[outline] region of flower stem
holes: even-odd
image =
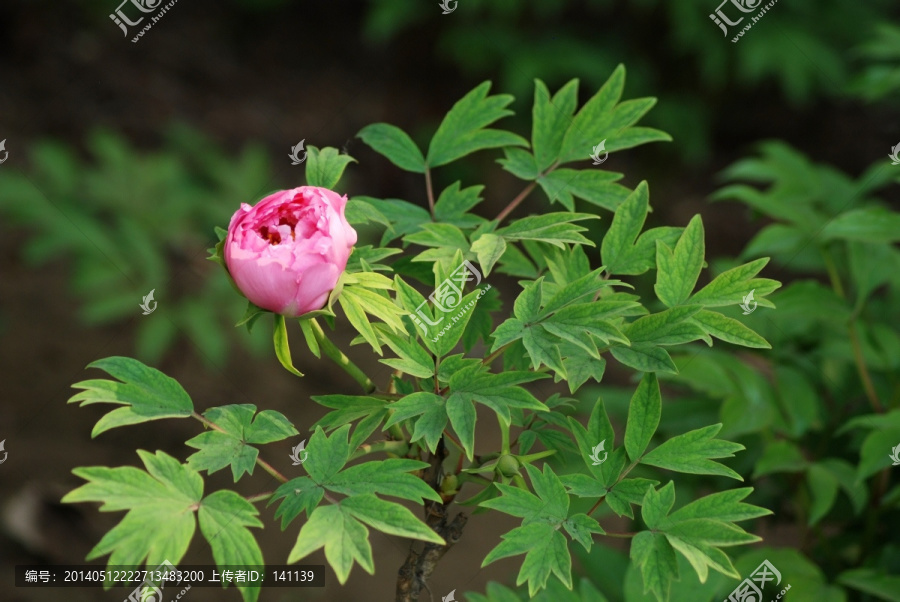
[[[501,212],[495,219],[498,223],[503,221],[531,192],[536,186],[538,182],[533,181],[520,192]]]
[[[376,388],[372,381],[327,337],[321,327],[315,319],[311,319],[310,324],[314,335],[324,353],[340,367],[345,371],[362,387],[366,394],[374,393]]]

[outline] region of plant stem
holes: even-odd
[[[359,384],[367,394],[375,392],[376,388],[372,381],[327,337],[321,327],[315,319],[311,319],[310,323],[313,333],[323,352]]]
[[[627,467],[619,476],[613,486],[609,487],[607,491],[611,490],[616,485],[623,480],[628,473],[640,462],[640,458]],[[587,514],[589,517],[595,512],[605,498],[605,494],[600,496],[597,501]]]
[[[429,210],[433,221],[435,217],[435,212],[434,208],[435,204],[433,189],[430,171],[430,167],[426,166],[424,171],[426,184],[426,189],[429,206]]]
[[[623,538],[632,538],[637,535],[637,533],[631,532],[607,532],[603,534],[605,536]]]
[[[382,451],[399,456],[405,456],[409,450],[409,446],[407,442],[403,440],[397,441],[379,441],[361,445],[350,457],[351,460],[361,457],[365,455]]]
[[[497,216],[495,219],[498,223],[503,221],[531,192],[537,186],[537,181],[533,181],[526,186]]]
[[[245,498],[248,502],[254,503],[265,500],[271,497],[274,493],[274,491],[270,491]]]
[[[488,356],[482,361],[483,365],[489,365],[507,349],[513,343],[507,343],[499,348]]]
[[[878,413],[884,413],[884,408],[875,389],[863,355],[858,333],[852,317],[848,324],[849,338],[853,352],[855,363],[867,397],[874,410]],[[831,253],[823,247],[821,251],[829,278],[833,289],[840,298],[846,300],[846,295]]]

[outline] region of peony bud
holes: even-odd
[[[321,187],[304,186],[290,190],[281,191],[264,198],[254,206],[243,204],[231,219],[224,247],[225,262],[236,285],[249,300],[260,307],[291,318],[322,308],[345,268],[357,235],[346,219],[344,213],[347,197]]]

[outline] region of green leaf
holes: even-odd
[[[811,464],[807,471],[807,483],[810,493],[811,502],[809,510],[808,525],[813,526],[826,516],[833,506],[836,500],[839,486],[839,481],[833,474],[824,467],[818,464]]]
[[[277,488],[269,502],[270,505],[278,500],[283,499],[275,514],[275,518],[282,518],[282,531],[303,511],[309,516],[322,500],[325,492],[324,488],[308,477],[304,476],[289,480]]]
[[[695,286],[704,262],[705,250],[704,231],[701,218],[698,214],[690,222],[682,234],[673,252],[663,241],[657,241],[657,279],[654,289],[658,298],[669,308],[681,304],[687,300]]]
[[[552,213],[527,217],[517,220],[509,226],[497,230],[494,234],[502,236],[508,240],[531,240],[545,242],[561,248],[565,248],[563,243],[573,243],[594,246],[592,242],[579,233],[587,230],[587,228],[571,223],[589,219],[598,219],[597,215],[578,213],[564,213]]]
[[[900,577],[870,568],[860,568],[845,571],[837,577],[837,582],[864,593],[869,594],[890,602],[900,602]]]
[[[373,494],[365,494],[349,497],[341,501],[340,505],[344,511],[372,527],[388,534],[416,539],[439,545],[446,545],[444,539],[428,526],[414,516],[410,510],[396,503],[379,499]]]
[[[304,375],[297,370],[293,365],[291,357],[287,332],[284,315],[274,314],[274,323],[273,340],[276,356],[283,367],[296,376],[303,377]]]
[[[198,516],[201,533],[209,543],[215,560],[219,567],[241,565],[251,565],[260,566],[264,564],[262,552],[255,538],[247,527],[264,527],[258,518],[258,512],[252,504],[234,491],[222,490],[213,493],[203,499],[200,504]],[[260,586],[244,585],[237,582],[236,587],[242,592],[245,601],[254,601],[258,599]]]
[[[288,563],[293,563],[324,547],[326,559],[335,572],[340,584],[345,584],[355,561],[369,574],[374,574],[374,567],[368,529],[345,509],[342,504],[318,506],[301,529],[296,542],[288,557]]]
[[[520,179],[529,180],[533,180],[538,177],[539,173],[535,163],[535,159],[533,155],[527,151],[516,147],[505,147],[504,150],[505,157],[497,160],[505,170],[511,173]]]
[[[303,465],[310,477],[318,484],[328,483],[334,475],[338,473],[348,461],[351,451],[347,436],[351,425],[347,424],[336,430],[329,438],[321,428],[317,427],[306,448],[309,456]]]
[[[72,473],[88,482],[69,493],[62,499],[62,503],[101,502],[100,511],[129,510],[125,517],[89,552],[88,561],[110,553],[109,565],[140,565],[146,559],[148,565],[157,565],[166,560],[176,564],[183,558],[196,528],[193,509],[200,502],[203,492],[203,480],[197,472],[161,451],[154,454],[138,449],[147,471],[132,467],[84,467],[74,469]]]
[[[642,531],[633,538],[631,546],[630,556],[632,560],[640,569],[644,586],[643,593],[653,593],[658,601],[668,600],[672,581],[679,581],[679,572],[677,558],[674,550],[664,534]]]
[[[446,411],[454,430],[457,434],[468,459],[472,461],[474,453],[475,425],[477,418],[474,404],[470,399],[463,395],[458,393],[454,393],[446,400]]]
[[[535,79],[534,101],[532,112],[532,145],[537,172],[543,172],[557,160],[565,134],[572,119],[577,106],[578,79],[573,79],[568,82],[551,98],[546,86],[541,80]]]
[[[478,150],[507,146],[528,146],[528,142],[519,136],[507,131],[485,128],[490,124],[505,116],[512,115],[512,111],[504,109],[515,99],[511,96],[503,94],[487,96],[492,82],[485,81],[455,103],[442,122],[431,141],[425,161],[429,167],[436,167],[453,161]]]
[[[462,370],[453,374],[449,381],[451,398],[454,394],[460,394],[465,397],[489,407],[503,420],[508,424],[511,422],[511,411],[515,409],[526,409],[534,411],[545,411],[549,409],[525,389],[516,385],[541,379],[548,376],[524,371],[508,371],[501,374],[482,374],[477,376]]]
[[[619,269],[628,264],[629,256],[645,222],[649,207],[649,189],[646,181],[641,181],[635,189],[616,209],[610,226],[601,244],[601,252],[602,262],[610,273],[615,274],[623,273]]]
[[[84,389],[71,397],[67,403],[81,402],[81,406],[97,403],[111,403],[126,406],[111,411],[99,420],[92,432],[92,438],[107,430],[120,426],[140,423],[164,418],[187,417],[193,413],[193,401],[178,382],[159,371],[131,358],[114,356],[93,362],[87,367],[102,369],[122,383],[106,379],[87,380],[73,384],[71,388]]]
[[[434,451],[446,425],[448,418],[444,400],[441,396],[428,392],[421,391],[406,396],[400,400],[387,406],[394,412],[385,424],[385,429],[399,422],[416,417],[411,442],[424,438],[429,450]]]
[[[189,440],[184,444],[199,450],[187,458],[187,464],[196,471],[206,470],[210,474],[231,465],[235,483],[246,472],[252,475],[255,463],[258,456],[258,449],[247,444],[264,444],[282,440],[298,434],[297,430],[290,423],[284,415],[274,410],[266,410],[254,416],[257,406],[250,404],[237,404],[208,409],[204,414],[207,419],[221,428],[224,432],[216,430],[207,431]]]
[[[823,240],[841,239],[872,243],[891,243],[900,241],[900,214],[893,212],[881,207],[868,207],[852,210],[841,214],[825,225],[820,234]]]
[[[644,372],[662,372],[674,374],[678,372],[675,365],[667,351],[659,347],[645,344],[634,344],[630,347],[623,347],[619,346],[611,347],[610,351],[614,358],[623,364],[636,370]]]
[[[692,320],[698,324],[710,335],[723,341],[752,348],[759,348],[770,349],[771,345],[763,338],[754,331],[737,320],[727,317],[720,313],[704,309],[693,316]]]
[[[496,263],[504,254],[507,248],[506,242],[504,238],[495,234],[485,233],[473,242],[471,246],[471,251],[475,253],[479,263],[483,271],[485,276],[488,276]]]
[[[365,462],[345,469],[333,476],[326,484],[327,489],[350,496],[375,493],[411,500],[423,504],[426,499],[441,501],[440,496],[420,478],[410,473],[427,468],[427,464],[416,460],[391,458],[386,460]]]
[[[628,196],[631,190],[615,182],[622,178],[621,174],[590,169],[576,170],[565,168],[558,168],[536,179],[552,203],[558,201],[570,211],[574,211],[574,196],[595,205],[613,212]]]
[[[625,67],[619,64],[610,77],[597,92],[581,109],[574,117],[565,133],[559,155],[561,163],[578,158],[587,158],[590,154],[588,150],[605,138],[602,134],[615,106],[621,97],[624,88],[625,72]]]
[[[743,481],[739,474],[712,459],[733,457],[734,452],[745,449],[743,445],[713,438],[721,430],[722,424],[716,424],[691,431],[669,439],[643,456],[640,463],[665,469],[693,474],[704,474],[728,476]]]
[[[527,554],[517,577],[517,585],[528,582],[529,596],[533,597],[537,592],[546,587],[551,572],[557,576],[567,588],[572,588],[571,571],[571,557],[568,550],[565,537],[551,525],[546,523],[531,523],[514,529],[502,536],[503,541],[488,553],[482,564],[482,568],[497,560],[516,555]]]
[[[460,182],[456,181],[442,191],[434,206],[435,220],[463,228],[475,227],[487,220],[478,216],[467,213],[482,201],[481,193],[485,187],[480,185],[461,188]]]
[[[384,156],[401,169],[417,173],[425,173],[425,159],[418,147],[406,133],[395,126],[384,123],[375,123],[365,127],[356,135],[374,150]]]
[[[626,450],[630,459],[634,461],[641,457],[657,428],[661,415],[661,397],[656,375],[651,372],[644,375],[630,403],[629,408],[624,441]]]
[[[569,507],[569,499],[564,485],[547,463],[543,466],[543,473],[529,463],[525,467],[531,481],[535,494],[506,485],[500,484],[496,485],[503,495],[480,504],[481,507],[490,508],[509,514],[523,518],[523,525],[533,522],[549,522],[553,524],[559,524],[566,520]]]
[[[604,534],[605,532],[596,520],[583,513],[579,513],[572,516],[562,524],[573,540],[579,543],[589,552],[592,546],[592,533]]]
[[[754,278],[768,262],[769,258],[762,258],[723,272],[689,299],[692,304],[698,304],[708,307],[734,305],[740,304],[744,296],[748,294],[751,290],[755,290],[755,299],[761,307],[774,307],[773,303],[762,297],[782,286],[778,281],[761,278]]]
[[[785,440],[779,440],[768,444],[765,449],[761,458],[757,462],[753,474],[754,479],[763,475],[779,472],[803,472],[807,467],[807,462],[799,448],[792,442]]]
[[[354,158],[345,154],[339,154],[338,150],[332,147],[326,147],[320,150],[314,146],[308,146],[308,154],[306,166],[306,177],[307,185],[322,187],[331,190],[337,185],[347,165],[351,162],[357,162]]]
[[[348,222],[352,225],[359,225],[371,223],[377,223],[385,226],[391,228],[391,221],[370,203],[366,199],[369,197],[355,197],[350,199],[345,206],[345,216]],[[354,247],[354,253],[358,250],[360,246]],[[388,249],[381,249],[382,252]]]

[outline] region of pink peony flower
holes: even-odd
[[[236,285],[250,301],[262,308],[290,317],[294,317],[322,308],[345,268],[353,246],[357,240],[357,233],[348,223],[344,214],[347,197],[321,187],[305,186],[278,192],[263,199],[253,207],[244,203],[231,219],[224,247],[225,262]]]

